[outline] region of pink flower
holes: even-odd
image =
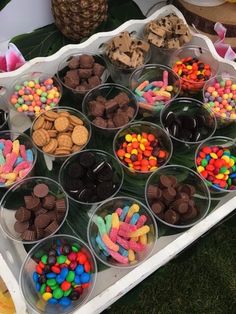
[[[232,61],[236,60],[236,54],[229,44],[224,43],[224,41],[226,34],[227,30],[221,23],[217,22],[218,23],[215,23],[214,29],[219,37],[219,38],[214,44],[216,50],[219,55],[224,58]]]
[[[6,72],[13,71],[22,66],[25,62],[25,60],[21,53],[18,49],[13,43],[9,43],[8,48],[8,49],[5,54],[0,54],[0,72]]]

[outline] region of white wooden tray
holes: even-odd
[[[108,269],[98,273],[97,283],[93,292],[88,302],[74,313],[81,314],[99,313],[105,309],[117,300],[123,295],[160,267],[165,264],[214,226],[235,209],[236,193],[233,192],[222,198],[216,209],[212,212],[203,220],[190,229],[184,232],[169,236],[164,236],[159,238],[153,253],[151,257],[139,266],[131,270],[126,270]],[[42,71],[50,74],[55,75],[59,62],[67,56],[77,53],[84,53],[88,52],[98,53],[101,45],[112,37],[125,30],[141,35],[144,25],[151,20],[173,13],[184,19],[183,15],[173,6],[169,5],[162,8],[154,13],[146,19],[142,20],[131,20],[123,24],[118,28],[110,32],[97,33],[83,43],[75,45],[67,45],[51,56],[44,58],[36,58],[27,62],[24,66],[13,72],[0,74],[0,86],[7,88],[11,85],[14,80],[21,77],[24,73],[36,71]],[[22,244],[15,243],[7,238],[0,231],[0,274],[9,289],[16,307],[17,314],[33,313],[26,309],[26,305],[20,293],[18,283],[19,271],[23,261],[26,256],[26,252]],[[218,56],[211,41],[206,36],[198,34],[193,34],[193,38],[191,43],[208,48],[211,52],[214,58],[220,62],[220,71],[229,73],[236,76],[236,66],[234,62],[228,62]],[[11,111],[11,126],[23,132],[27,126],[27,118],[24,124],[19,116]]]

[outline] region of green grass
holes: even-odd
[[[135,288],[119,300],[103,313],[110,314],[122,313],[129,314],[186,314],[232,314],[236,313],[236,214],[234,217],[217,227],[176,258],[150,276]]]

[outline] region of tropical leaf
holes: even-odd
[[[0,0],[0,12],[8,3],[12,0]]]

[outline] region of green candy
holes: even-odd
[[[225,81],[223,80],[221,81],[220,82],[220,86],[223,87],[225,86]]]
[[[106,229],[107,233],[109,233],[111,229],[112,223],[112,215],[110,214],[105,216],[106,225]]]
[[[63,297],[63,292],[61,288],[58,288],[53,291],[53,296],[55,299],[59,299]]]
[[[17,101],[19,105],[20,104],[23,104],[24,103],[24,99],[21,97],[19,97]]]
[[[70,282],[74,281],[75,276],[75,272],[73,271],[69,271],[67,276],[66,277],[66,281]]]
[[[40,250],[36,252],[34,256],[36,259],[41,259],[41,258],[45,253],[45,251],[44,250]]]
[[[67,257],[65,255],[61,255],[57,257],[57,262],[58,264],[62,264],[65,263],[66,259],[67,261]]]
[[[46,284],[45,283],[41,285],[40,290],[40,294],[44,294],[44,293],[46,289]]]
[[[79,252],[80,247],[77,243],[73,243],[71,248],[73,252]]]
[[[227,167],[221,167],[219,172],[222,174],[223,172],[223,174],[227,171]]]
[[[15,88],[16,91],[18,91],[22,88],[21,87],[20,85],[16,85]]]
[[[47,92],[44,92],[40,95],[43,97],[47,97]]]
[[[52,279],[49,279],[46,281],[47,285],[51,287],[52,286],[56,285],[57,283],[55,279],[54,278],[50,278]]]
[[[5,159],[3,155],[2,150],[0,150],[0,165],[6,164],[5,163]]]
[[[71,288],[66,291],[64,291],[64,297],[65,297],[69,296],[72,290],[72,288]]]
[[[54,290],[60,287],[59,286],[57,283],[56,285],[54,285],[50,287],[52,289],[50,290]]]
[[[53,101],[51,104],[50,102],[50,107],[52,107],[52,108],[56,106],[56,105]]]
[[[41,258],[41,260],[43,264],[47,264],[48,255],[47,257],[47,255],[43,255]]]
[[[208,163],[207,159],[202,159],[201,164],[204,168],[206,165],[207,167]]]
[[[232,180],[233,179],[229,178],[227,184],[228,182],[229,187],[232,183]]]
[[[42,103],[46,103],[47,102],[47,98],[45,97],[41,97],[40,99]]]
[[[99,232],[101,236],[102,237],[105,233],[106,235],[106,226],[104,221],[102,217],[98,216],[96,216],[94,217],[95,221],[94,221],[97,226],[99,230]]]

